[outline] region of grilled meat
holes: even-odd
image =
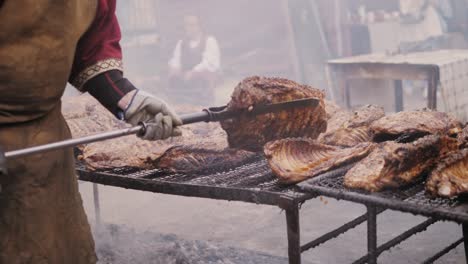
[[[407,138],[406,142],[412,141],[426,135],[439,133],[446,134],[453,134],[459,132],[461,129],[461,124],[447,113],[431,111],[409,111],[405,112],[400,112],[382,118],[371,125],[371,129],[374,135],[373,137],[374,141],[379,142],[390,140],[394,140],[403,136]]]
[[[100,170],[121,167],[135,167],[149,169],[153,167],[153,162],[166,152],[166,150],[176,145],[202,145],[206,148],[219,150],[227,147],[226,137],[225,133],[218,124],[210,123],[202,123],[198,124],[194,124],[181,127],[183,136],[159,141],[148,141],[140,139],[133,135],[116,139],[88,144],[81,149],[82,153],[78,158],[85,163],[89,169]]]
[[[434,196],[439,196],[448,198],[452,198],[464,193],[468,193],[468,149],[455,151],[450,153],[439,162],[435,170],[433,170],[429,176],[426,184],[426,188],[429,193]]]
[[[262,105],[312,97],[320,99],[320,103],[316,107],[310,108],[292,109],[279,112],[260,115],[253,118],[244,116],[221,122],[223,129],[227,132],[229,145],[234,148],[239,148],[252,151],[260,151],[266,143],[273,140],[289,137],[302,137],[317,138],[319,134],[325,131],[327,126],[325,108],[323,100],[324,96],[323,92],[305,85],[301,85],[289,80],[278,78],[250,77],[238,84],[231,97],[231,100],[228,105],[228,110],[241,109],[245,109],[255,105]]]
[[[324,144],[347,147],[351,147],[363,142],[369,142],[372,138],[372,134],[370,130],[370,125],[375,121],[381,118],[385,115],[384,109],[381,107],[372,105],[368,105],[358,109],[351,114],[343,114],[336,118],[350,118],[345,121],[336,129],[331,131],[327,131],[320,139],[320,142]]]
[[[387,188],[404,186],[417,180],[422,173],[427,171],[435,165],[438,158],[445,153],[456,148],[456,140],[445,136],[430,135],[417,140],[412,143],[407,143],[385,142],[376,147],[370,154],[345,174],[344,183],[346,187],[366,190],[372,192],[380,191]]]
[[[183,173],[214,169],[219,170],[240,166],[257,155],[255,153],[242,150],[232,149],[216,150],[218,149],[207,149],[200,146],[174,146],[169,149],[160,157],[152,162],[151,161],[152,166],[173,172],[178,172]]]
[[[351,148],[343,148],[321,144],[314,140],[306,139],[284,139],[271,142],[265,145],[264,150],[265,155],[273,172],[279,179],[282,183],[296,183],[311,178],[335,168],[351,163],[355,162],[367,156],[373,147],[374,143],[362,143]]]
[[[468,148],[468,125],[466,125],[464,129],[459,133],[457,137],[460,147],[461,148]]]
[[[77,158],[84,162],[89,169],[94,170],[100,170],[123,167],[134,167],[146,169],[151,169],[150,161],[159,158],[167,149],[171,147],[171,144],[165,141],[148,141],[139,139],[135,136],[131,135],[116,140],[102,141],[85,145],[82,150],[82,154]]]

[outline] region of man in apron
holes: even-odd
[[[115,15],[115,0],[0,0],[0,146],[7,151],[63,140],[70,138],[70,132],[61,113],[61,97],[68,80],[79,89],[89,92],[114,114],[132,124],[142,121],[150,123],[149,128],[143,138],[151,140],[166,138],[181,133],[172,126],[181,125],[180,119],[160,100],[139,94],[133,85],[123,77],[121,68],[120,31]],[[8,175],[0,175],[0,263],[10,264],[23,263],[96,263],[94,244],[78,190],[74,167],[74,161],[71,149],[64,149],[7,161]]]

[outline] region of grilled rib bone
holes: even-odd
[[[398,187],[412,183],[419,178],[423,172],[427,171],[434,166],[437,159],[440,155],[456,148],[456,140],[445,136],[433,135],[429,135],[418,140],[412,143],[407,143],[385,142],[380,144],[365,158],[347,172],[344,178],[344,184],[346,187],[366,190],[372,192],[377,192],[387,188]]]
[[[265,145],[264,152],[270,166],[273,172],[279,179],[283,183],[296,183],[315,176],[341,166],[358,161],[367,155],[373,147],[374,143],[362,143],[354,147],[345,149],[338,147],[321,144],[312,139],[285,139],[271,142]]]

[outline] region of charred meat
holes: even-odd
[[[174,146],[169,149],[160,157],[153,162],[151,166],[173,172],[185,173],[214,169],[219,170],[233,168],[241,165],[253,158],[257,156],[255,153],[242,150],[232,149],[217,150],[215,149],[207,149],[200,146]]]
[[[365,158],[347,172],[344,178],[344,182],[345,186],[350,188],[361,189],[372,192],[377,192],[387,188],[393,188],[403,186],[414,182],[424,173],[434,167],[438,158],[445,153],[456,148],[456,140],[445,136],[430,135],[417,140],[412,143],[398,143],[391,141],[382,143],[378,146]]]
[[[77,158],[85,163],[88,168],[94,170],[101,170],[122,167],[134,167],[146,169],[152,169],[154,162],[170,148],[176,145],[203,145],[203,147],[217,150],[221,150],[227,147],[226,137],[225,133],[218,124],[209,124],[202,123],[198,124],[194,124],[181,127],[183,136],[159,141],[148,141],[140,139],[133,135],[113,140],[97,142],[86,145],[82,149],[82,154]]]
[[[271,142],[265,145],[264,152],[267,159],[272,170],[282,183],[296,183],[311,178],[335,168],[349,164],[358,161],[368,155],[374,144],[369,142],[360,144],[350,148],[343,148],[321,144],[314,140],[306,139],[285,139]]]
[[[460,147],[461,148],[468,148],[468,125],[466,125],[464,129],[459,133],[457,137]]]
[[[368,142],[372,140],[372,134],[370,130],[370,125],[375,121],[385,116],[384,108],[372,105],[368,105],[358,109],[348,116],[343,116],[344,118],[348,117],[348,119],[343,121],[337,129],[327,132],[320,138],[320,142],[324,144],[347,147],[351,147],[363,142]]]
[[[462,150],[456,151],[449,154],[440,161],[436,169],[432,171],[428,178],[426,185],[426,188],[429,193],[434,196],[439,196],[449,198],[457,197],[458,195],[468,193],[468,149],[464,149]]]
[[[260,151],[266,143],[273,140],[290,137],[300,137],[317,138],[319,134],[325,131],[327,126],[323,92],[305,85],[301,85],[287,79],[258,77],[251,77],[244,80],[236,86],[228,106],[228,110],[241,109],[246,109],[252,106],[258,105],[262,105],[312,97],[320,99],[320,103],[316,107],[286,110],[275,113],[264,114],[254,117],[255,118],[244,116],[221,122],[223,129],[227,132],[229,145],[234,148],[239,148],[252,151]]]
[[[374,141],[379,142],[390,140],[394,140],[403,137],[407,138],[406,142],[409,142],[426,135],[439,133],[444,134],[453,134],[458,133],[461,129],[461,124],[447,113],[431,111],[405,111],[386,116],[375,122],[371,126]]]

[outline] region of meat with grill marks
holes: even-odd
[[[453,198],[459,196],[459,195],[468,193],[468,149],[462,149],[464,150],[455,151],[450,153],[440,161],[437,166],[430,174],[426,183],[426,189],[431,195],[449,198]]]
[[[369,126],[375,121],[385,116],[385,113],[383,107],[372,105],[367,105],[358,109],[348,116],[350,117],[342,123],[336,130],[329,131],[320,138],[320,142],[325,144],[346,147],[351,147],[363,142],[368,142],[372,140],[372,134]]]
[[[264,152],[270,166],[272,170],[282,183],[296,183],[316,176],[338,167],[343,166],[358,161],[368,155],[374,146],[374,143],[367,142],[359,144],[350,148],[342,148],[335,146],[321,144],[314,140],[308,139],[284,139],[271,142],[265,145]]]
[[[168,171],[181,173],[196,172],[202,170],[208,170],[213,169],[220,170],[232,168],[239,166],[256,157],[255,153],[243,150],[225,148],[224,150],[214,149],[207,149],[202,146],[174,146],[169,149],[160,157],[152,162],[152,167],[163,169]]]
[[[439,133],[442,134],[449,134],[451,135],[457,133],[461,130],[461,123],[447,113],[432,111],[405,111],[386,116],[374,122],[371,126],[374,141],[379,142],[390,140],[393,140],[404,137],[406,138],[405,142],[409,142],[426,135]]]
[[[433,135],[429,135],[411,143],[397,143],[392,141],[381,143],[365,158],[347,172],[344,178],[344,183],[346,187],[365,190],[371,192],[377,192],[389,188],[394,188],[407,185],[416,181],[425,172],[427,172],[434,167],[439,157],[448,152],[457,148],[457,143],[455,139],[445,136]]]
[[[468,148],[468,125],[466,125],[464,129],[459,133],[457,137],[460,147],[461,148]]]
[[[257,151],[262,150],[264,145],[270,141],[290,137],[306,137],[316,139],[320,133],[325,131],[327,126],[323,92],[305,85],[301,85],[289,80],[280,78],[250,77],[245,79],[237,85],[231,97],[231,100],[228,105],[228,110],[243,109],[247,109],[251,106],[262,105],[312,97],[320,100],[320,103],[315,107],[285,110],[279,112],[260,115],[253,117],[242,116],[221,122],[223,129],[227,132],[229,145],[234,148],[239,148],[252,151]]]

